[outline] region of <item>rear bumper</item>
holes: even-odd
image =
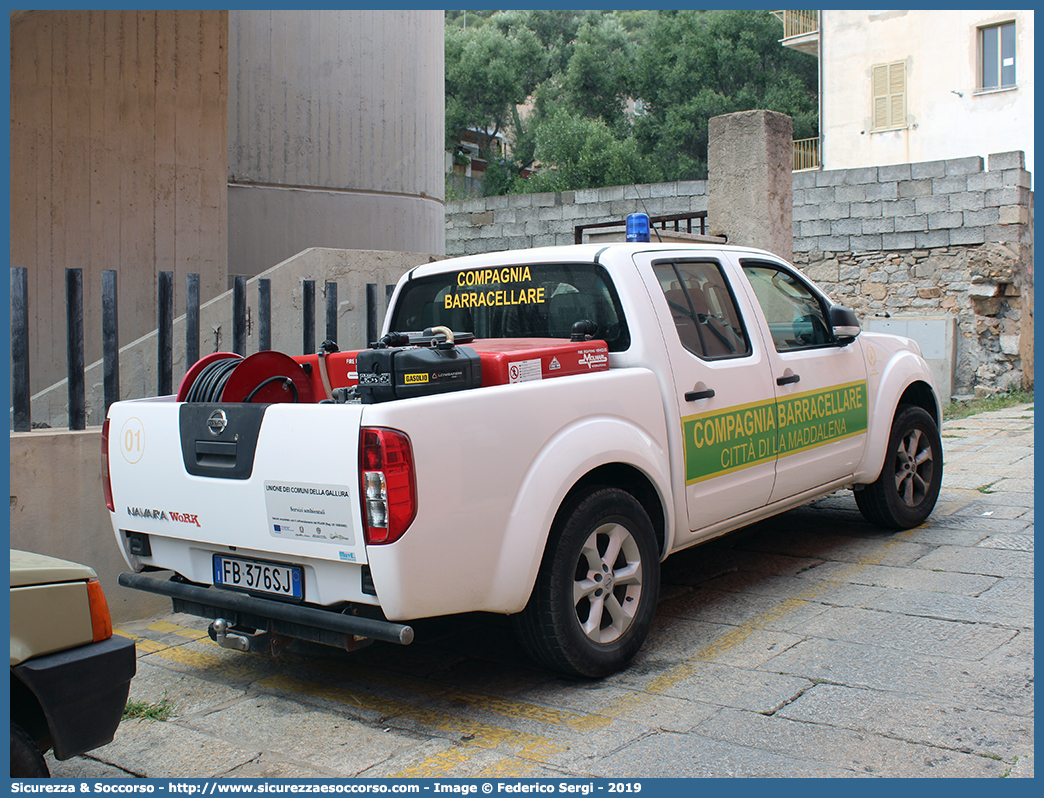
[[[111,742],[122,717],[129,692],[130,682],[136,671],[135,644],[127,638],[113,637],[104,641],[32,659],[12,668],[13,673],[32,693],[39,703],[47,723],[56,760],[64,760]]]
[[[332,645],[341,645],[338,636],[350,635],[406,645],[413,641],[415,631],[409,626],[383,620],[343,614],[335,611],[262,598],[234,591],[151,577],[143,574],[121,573],[118,580],[122,586],[167,596],[173,600],[177,611],[213,619],[221,617],[232,622],[296,638]]]

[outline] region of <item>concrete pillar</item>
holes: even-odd
[[[709,122],[708,161],[708,232],[712,235],[726,235],[729,243],[762,248],[791,261],[793,256],[792,119],[784,114],[761,109],[712,117]]]
[[[229,17],[229,59],[230,81],[228,170],[229,285],[237,274],[251,277],[310,247],[438,253],[445,252],[444,175],[444,12],[436,10],[232,10]]]

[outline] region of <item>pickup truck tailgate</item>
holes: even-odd
[[[165,398],[115,404],[110,412],[109,465],[113,485],[114,525],[119,539],[125,531],[143,532],[153,538],[171,538],[227,548],[247,549],[302,558],[357,563],[366,563],[358,489],[358,445],[361,408],[353,405],[252,404],[189,404]]]

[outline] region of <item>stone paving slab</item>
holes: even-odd
[[[138,662],[136,675],[132,681],[129,700],[155,705],[165,701],[176,705],[179,716],[184,717],[225,705],[230,705],[243,699],[246,694],[245,690],[203,679],[193,674],[179,673],[144,660]]]
[[[644,692],[691,700],[697,696],[701,702],[723,707],[735,707],[758,713],[771,713],[811,686],[809,679],[771,672],[730,667],[708,662],[693,661],[673,668],[651,673],[640,673],[640,668],[615,677],[622,684],[633,684],[642,688]]]
[[[259,757],[262,751],[253,745],[253,739],[241,740],[245,745],[196,731],[181,723],[160,722],[145,720],[130,720],[122,722],[113,742],[93,752],[90,757],[122,768],[135,775],[154,778],[175,778],[189,774],[204,778],[222,776]]]
[[[704,588],[669,602],[661,602],[659,612],[670,617],[721,624],[740,626],[755,618],[760,618],[769,614],[778,602],[774,597]],[[826,607],[816,602],[795,598],[786,615],[766,621],[761,628],[773,631],[787,631],[806,620],[824,612]]]
[[[997,584],[999,577],[970,573],[957,573],[940,570],[936,571],[920,568],[902,568],[878,565],[866,565],[854,570],[850,563],[828,562],[802,575],[805,578],[819,581],[828,580],[853,582],[858,584],[888,588],[924,590],[970,596],[978,595]]]
[[[1031,609],[1035,599],[1034,580],[1029,578],[1011,577],[994,584],[989,590],[982,594],[984,598],[1005,600],[1022,603]]]
[[[992,654],[983,659],[983,665],[1012,672],[1023,674],[1032,682],[1034,670],[1034,630],[1022,630],[1015,638]]]
[[[314,708],[291,699],[272,695],[257,695],[188,721],[185,725],[217,739],[249,739],[263,751],[278,751],[288,762],[326,775],[355,776],[372,766],[375,757],[380,760],[392,758],[427,741],[429,736],[410,734],[394,728],[382,729],[355,719],[348,715],[341,716]]]
[[[872,737],[833,725],[798,722],[780,716],[768,717],[755,713],[724,710],[697,728],[697,732],[713,738],[741,745],[766,746],[771,753],[810,760],[846,771],[891,778],[906,778],[929,775],[940,778],[966,777],[983,778],[1003,776],[1008,769],[1004,763],[990,758],[879,735]]]
[[[1034,732],[1032,719],[977,710],[900,694],[892,694],[820,683],[803,695],[800,700],[781,709],[778,716],[805,723],[835,726],[856,732],[882,735],[895,739],[1011,761],[1025,751],[1032,749]]]
[[[800,638],[782,631],[768,630],[751,626],[743,627],[687,620],[662,616],[655,619],[651,635],[656,637],[637,654],[632,667],[620,677],[639,680],[644,672],[669,669],[679,662],[687,662],[694,659],[742,668],[755,668],[779,652],[795,644]]]
[[[537,668],[524,657],[505,618],[477,615],[419,622],[416,642],[408,648],[379,643],[353,654],[297,643],[276,658],[223,650],[206,637],[204,620],[176,614],[124,624],[119,631],[136,642],[139,670],[130,695],[145,702],[173,699],[176,714],[169,721],[125,720],[112,744],[66,762],[48,761],[55,776],[89,778],[222,776],[232,778],[432,777],[712,777],[1033,777],[1034,577],[1033,413],[1025,406],[944,424],[944,485],[935,514],[919,528],[893,534],[864,522],[850,492],[844,491],[672,557],[662,567],[662,595],[652,633],[630,668],[599,681],[570,680]]]
[[[622,751],[614,752],[597,763],[593,763],[591,775],[612,778],[619,777],[621,773],[638,772],[657,778],[799,778],[803,779],[856,777],[870,774],[857,773],[797,757],[777,754],[755,746],[748,746],[712,739],[696,734],[662,734],[655,737],[648,737]]]
[[[891,612],[846,607],[830,610],[792,630],[806,638],[825,638],[936,656],[980,660],[1015,637],[1017,630],[983,623],[958,622]]]
[[[863,604],[866,610],[875,610],[885,613],[971,624],[986,624],[998,628],[1006,628],[1016,631],[1033,626],[1032,581],[1026,580],[1030,588],[1012,596],[1012,591],[1005,591],[1006,581],[996,583],[996,591],[992,588],[975,596],[966,596],[918,590],[885,590]]]
[[[1033,680],[1030,674],[996,672],[983,663],[903,652],[874,646],[811,638],[770,661],[765,666],[773,671],[823,682],[885,692],[895,691],[935,699],[957,700],[976,708],[1001,713],[1025,715],[1032,712]]]
[[[766,539],[756,545],[755,550],[778,551],[785,548],[789,553],[796,553],[807,556],[815,552],[824,560],[840,563],[888,565],[903,568],[932,552],[931,546],[918,543],[909,543],[893,537],[886,546],[882,546],[880,539],[854,539],[848,536],[823,534],[817,531],[817,518],[806,519],[813,531],[795,533],[783,539]]]
[[[1003,549],[990,549],[979,547],[964,547],[942,546],[916,561],[915,567],[927,570],[952,572],[1001,577],[1017,576],[1022,577],[1033,577],[1034,559],[1032,552]]]
[[[883,592],[884,588],[878,585],[864,585],[818,578],[810,567],[806,572],[794,576],[784,575],[763,576],[753,580],[749,574],[739,573],[727,574],[707,582],[704,589],[742,594],[752,596],[774,598],[777,602],[782,599],[817,603],[823,608],[838,606],[861,606]],[[823,563],[817,563],[817,568]]]

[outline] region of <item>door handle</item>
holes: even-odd
[[[793,374],[789,376],[778,377],[776,381],[777,385],[781,386],[798,383],[800,380],[800,376],[797,374]]]
[[[685,400],[688,402],[711,398],[715,395],[715,391],[712,389],[706,389],[704,390],[688,392],[684,395]]]

